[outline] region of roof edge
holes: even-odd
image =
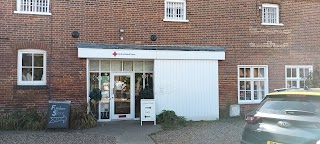
[[[122,49],[141,50],[168,50],[187,51],[225,51],[224,47],[220,46],[186,46],[180,45],[176,46],[172,45],[137,45],[119,44],[106,44],[88,43],[78,43],[77,46],[77,48],[86,48],[105,49]]]

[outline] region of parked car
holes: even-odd
[[[270,93],[264,98],[257,109],[250,113],[245,116],[246,124],[242,134],[241,144],[320,144],[320,89],[316,88],[311,89],[285,89],[281,91]]]

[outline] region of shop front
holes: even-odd
[[[87,100],[89,103],[89,92],[95,88],[99,88],[102,94],[102,98],[98,105],[99,121],[126,120],[140,120],[140,99],[147,96],[142,95],[144,89],[149,89],[154,93],[154,97],[156,108],[156,114],[160,114],[162,110],[174,110],[177,114],[185,117],[189,120],[211,120],[219,118],[219,100],[218,67],[218,60],[224,60],[225,56],[223,47],[194,47],[160,46],[145,46],[123,45],[94,44],[82,43],[78,45],[78,57],[87,59]]]

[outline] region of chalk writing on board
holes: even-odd
[[[67,118],[65,114],[65,111],[66,109],[60,106],[60,107],[55,106],[57,105],[52,105],[51,108],[52,113],[50,118],[50,122],[48,123],[53,123],[60,122],[60,121],[64,123],[66,122]]]

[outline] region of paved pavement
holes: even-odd
[[[154,142],[149,136],[150,134],[155,133],[162,130],[160,125],[153,125],[153,122],[143,122],[142,126],[140,125],[140,121],[113,121],[111,122],[105,123],[101,123],[99,127],[93,129],[85,130],[88,132],[104,134],[115,137],[116,139],[116,143],[121,144],[154,144]]]
[[[61,129],[57,130],[39,131],[0,131],[0,144],[154,144],[154,141],[148,136],[151,134],[161,130],[161,126],[159,125],[154,126],[152,122],[144,122],[142,126],[140,125],[140,121],[113,121],[111,122],[103,123],[99,123],[99,126],[95,128],[83,130],[69,130]]]
[[[161,131],[161,125],[153,125],[153,122],[144,122],[143,126],[140,126],[140,121],[115,121],[104,123],[99,123],[99,126],[95,128],[83,130],[65,130],[61,129],[59,130],[37,131],[0,131],[0,144],[155,144],[153,143],[162,144],[212,144],[232,144],[240,142],[241,134],[244,125],[244,121],[241,119],[230,119],[232,120],[227,120],[203,122],[193,122],[186,127],[178,129]],[[150,133],[152,137],[149,137]]]

